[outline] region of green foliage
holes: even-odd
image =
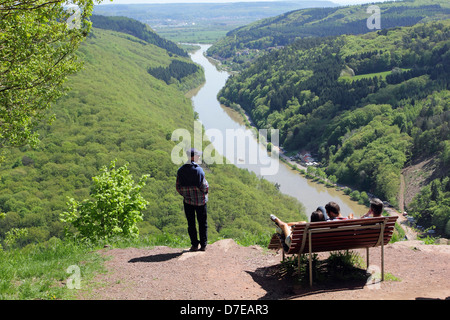
[[[351,251],[338,251],[334,252],[331,252],[329,257],[327,258],[326,263],[324,267],[327,272],[327,276],[342,280],[357,279],[365,279],[366,274],[363,270],[359,269],[363,265],[362,258],[358,253]]]
[[[351,199],[355,201],[359,201],[360,197],[360,192],[356,190],[350,193],[350,195]]]
[[[64,229],[59,217],[62,212],[67,210],[66,202],[68,196],[80,200],[88,197],[91,181],[101,167],[110,163],[111,159],[117,158],[119,163],[130,163],[129,168],[137,177],[149,173],[154,179],[161,179],[176,170],[176,166],[171,164],[170,153],[173,143],[165,137],[176,128],[188,126],[192,111],[189,100],[174,88],[166,86],[146,72],[149,65],[170,64],[171,59],[165,50],[149,45],[143,45],[127,39],[118,33],[95,29],[77,54],[85,65],[85,69],[69,79],[69,83],[73,90],[57,102],[52,111],[57,115],[53,125],[40,124],[39,131],[43,141],[35,148],[11,149],[4,153],[6,159],[1,168],[0,195],[1,211],[6,213],[6,217],[0,221],[0,238],[10,229],[28,227],[29,234],[24,244],[46,240],[53,236],[64,237]],[[148,190],[143,198],[149,199]],[[184,115],[176,119],[171,115]],[[25,158],[33,161],[21,161]]]
[[[12,249],[5,251],[0,251],[0,300],[33,300],[31,299],[48,300],[73,299],[78,290],[70,290],[67,285],[70,275],[67,271],[70,266],[75,266],[79,267],[81,278],[81,289],[86,289],[87,284],[96,273],[103,271],[103,263],[105,259],[101,254],[91,252],[94,248],[81,243],[71,242],[64,242],[55,238],[53,238],[46,242],[36,245],[30,245],[24,248],[18,249]]]
[[[39,137],[34,130],[37,124],[44,119],[52,119],[47,111],[52,103],[62,96],[64,92],[63,84],[67,76],[79,70],[81,65],[77,60],[76,51],[89,32],[91,25],[88,19],[93,9],[93,0],[76,0],[71,2],[80,8],[79,14],[74,15],[78,26],[74,27],[68,23],[74,21],[72,13],[64,7],[66,1],[22,1],[2,0],[0,7],[0,101],[0,150],[9,147],[23,146],[29,143],[36,145]]]
[[[372,15],[366,12],[368,4],[359,5],[322,8],[312,8],[290,11],[277,16],[263,19],[231,31],[226,36],[215,43],[208,51],[209,55],[232,62],[232,68],[238,70],[252,58],[242,59],[242,51],[258,52],[254,57],[258,57],[272,50],[278,46],[288,46],[300,38],[314,38],[334,36],[345,34],[362,34],[373,31],[367,27],[367,19]],[[380,10],[383,32],[390,28],[413,25],[439,19],[448,19],[450,15],[450,7],[447,0],[415,0],[409,1],[376,3]],[[375,59],[367,59],[367,63],[377,63]]]
[[[21,238],[23,238],[28,235],[28,230],[26,229],[12,228],[12,229],[7,232],[6,231],[4,243],[6,247],[10,248]]]
[[[91,20],[94,27],[102,29],[115,31],[123,33],[129,34],[148,43],[155,45],[166,50],[171,53],[184,57],[188,57],[187,52],[177,46],[174,42],[166,40],[158,35],[145,24],[130,18],[122,17],[108,17],[97,15],[92,15]]]
[[[408,209],[409,214],[415,218],[417,224],[427,228],[434,227],[438,235],[441,235],[445,237],[450,237],[449,227],[450,215],[450,179],[448,176],[441,179],[436,179],[426,186],[421,189],[420,193],[416,195],[411,203],[409,204]]]
[[[164,81],[166,84],[170,84],[173,78],[179,81],[188,76],[199,72],[200,67],[192,63],[188,63],[181,61],[177,60],[173,60],[168,67],[163,67],[149,68],[148,71],[154,77]]]
[[[280,143],[289,151],[309,150],[318,154],[328,176],[333,176],[340,182],[386,199],[395,205],[400,183],[400,172],[407,162],[416,158],[438,156],[444,167],[448,157],[448,112],[449,101],[448,80],[450,76],[449,63],[450,51],[450,20],[369,33],[364,35],[300,39],[282,49],[264,55],[240,73],[231,77],[219,95],[221,102],[227,105],[239,105],[250,115],[257,127],[280,129]],[[342,81],[342,70],[347,74],[350,68],[360,80]],[[383,72],[389,72],[383,77],[379,76]],[[307,172],[312,177],[317,173]]]
[[[68,202],[69,212],[63,212],[62,221],[72,224],[78,231],[82,238],[91,240],[106,239],[119,235],[126,237],[135,236],[139,234],[137,223],[143,220],[142,212],[146,207],[148,203],[140,194],[141,190],[144,186],[149,175],[143,175],[135,186],[131,175],[126,165],[116,169],[114,160],[110,165],[109,170],[105,165],[101,170],[101,175],[92,178],[93,184],[90,195],[95,200],[85,200],[80,203],[71,197]]]
[[[362,258],[358,253],[347,250],[345,251],[340,251],[330,252],[329,257],[324,260],[319,260],[317,254],[312,254],[312,267],[313,281],[317,283],[325,283],[331,281],[341,281],[364,280],[367,278],[366,271],[361,269],[363,265]],[[296,274],[297,278],[301,283],[305,284],[309,283],[309,257],[305,254],[300,257],[300,272],[298,272],[298,258],[294,255],[282,262],[282,273]]]
[[[401,225],[397,222],[396,221],[393,234],[389,243],[395,243],[395,242],[404,240],[406,235],[405,231]]]
[[[93,13],[107,16],[123,16],[132,18],[152,26],[161,37],[179,43],[198,43],[211,44],[224,37],[229,31],[257,20],[301,8],[308,7],[314,7],[318,5],[317,1],[304,0],[302,1],[266,1],[262,4],[258,2],[246,2],[208,3],[202,1],[198,3],[175,3],[167,2],[140,4],[136,3],[124,5],[113,3],[107,6],[96,6]],[[333,2],[323,1],[323,6],[335,6]]]
[[[126,34],[94,28],[77,53],[85,68],[68,80],[72,90],[55,104],[52,111],[56,116],[52,125],[42,124],[38,127],[42,142],[35,148],[26,147],[6,150],[4,163],[0,168],[0,212],[6,213],[5,218],[0,220],[0,240],[4,239],[5,233],[14,228],[28,228],[28,235],[19,241],[20,246],[38,242],[43,242],[53,237],[64,238],[64,225],[60,220],[60,215],[67,210],[67,198],[74,198],[77,203],[89,197],[92,181],[102,167],[116,159],[119,166],[128,163],[128,169],[136,177],[150,175],[140,195],[149,203],[138,226],[141,236],[156,237],[163,234],[182,236],[187,234],[187,225],[183,209],[183,201],[175,189],[177,166],[171,160],[171,152],[176,143],[170,139],[174,129],[184,128],[193,133],[194,114],[190,100],[178,88],[155,78],[147,72],[148,68],[170,65],[173,60],[191,62],[185,58],[170,56],[167,51]],[[210,187],[210,196],[208,204],[209,239],[217,239],[227,230],[236,235],[244,228],[248,232],[273,232],[273,224],[269,218],[270,212],[287,221],[305,220],[303,206],[296,200],[280,193],[272,183],[261,179],[254,174],[231,165],[204,165]]]
[[[238,245],[245,246],[258,245],[262,247],[262,248],[266,248],[273,234],[273,232],[258,233],[258,234],[253,233],[249,232],[245,232],[242,236],[235,238],[236,241]]]
[[[418,238],[418,240],[422,241],[424,244],[429,245],[435,245],[436,243],[437,238],[428,235],[424,236],[423,235],[419,235]]]
[[[274,230],[273,223],[267,217],[272,213],[278,216],[284,221],[292,221],[307,220],[303,205],[294,199],[284,195],[271,183],[246,170],[241,170],[232,165],[209,165],[210,173],[206,172],[210,186],[210,192],[208,204],[208,222],[211,227],[209,231],[211,237],[218,236],[235,239],[244,243],[248,243],[249,236],[262,234],[266,236]]]
[[[176,44],[159,36],[147,25],[138,21],[124,17],[109,17],[97,15],[93,15],[91,19],[95,28],[120,32],[121,36],[125,36],[127,40],[145,45],[151,44],[166,50],[169,57],[178,57],[181,59],[171,59],[169,66],[164,63],[155,66],[153,63],[157,62],[161,62],[158,58],[152,59],[152,63],[148,68],[148,72],[155,77],[166,82],[166,84],[172,84],[180,90],[186,92],[200,85],[204,80],[204,76],[201,68],[194,64],[188,59],[188,53]]]

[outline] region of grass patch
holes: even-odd
[[[106,245],[115,248],[151,248],[155,246],[166,246],[174,248],[190,247],[190,238],[186,235],[179,236],[167,233],[160,233],[128,239],[118,237],[105,241],[95,243],[71,241],[54,238],[39,244],[31,244],[23,248],[16,248],[0,251],[0,300],[68,300],[75,299],[79,291],[77,289],[85,289],[93,285],[92,280],[97,274],[106,272],[104,262],[109,258],[97,252]],[[245,233],[235,241],[240,245],[247,246],[258,244],[265,247],[270,239],[270,234],[255,234]],[[79,275],[80,282],[78,288],[75,279]],[[209,241],[212,243],[223,238],[214,238]]]
[[[190,25],[192,26],[178,27],[161,27],[156,30],[158,34],[162,37],[178,43],[194,43],[211,44],[216,42],[220,39],[226,36],[227,32],[233,29],[228,26],[216,26],[212,29],[210,25],[201,26],[203,25]]]
[[[72,242],[66,242],[53,238],[45,243],[29,245],[25,248],[8,250],[0,252],[0,299],[5,300],[23,300],[40,299],[44,300],[71,299],[75,298],[76,290],[69,289],[68,282],[72,283],[71,278],[75,273],[68,267],[75,266],[81,276],[81,281],[88,280],[96,274],[104,270],[103,266],[104,258],[92,251],[93,247],[83,244]]]
[[[365,74],[357,75],[353,76],[347,75],[340,76],[339,79],[341,81],[349,81],[351,82],[363,79],[371,79],[377,77],[381,77],[382,80],[386,80],[386,77],[392,73],[392,70],[389,71],[381,72]],[[410,70],[410,69],[401,68],[402,72],[404,72]]]
[[[186,235],[182,235],[180,236],[168,233],[162,232],[161,233],[153,234],[145,236],[141,236],[137,238],[133,238],[125,239],[120,237],[116,238],[104,243],[106,245],[110,245],[116,248],[151,248],[155,246],[166,246],[174,248],[178,248],[189,247],[191,246],[189,237]]]
[[[161,234],[133,239],[116,238],[107,242],[94,243],[71,241],[63,241],[55,237],[44,243],[29,245],[25,247],[0,251],[0,300],[62,300],[75,299],[79,289],[84,289],[94,276],[105,271],[104,263],[108,258],[96,252],[107,244],[116,247],[122,248],[133,247],[152,247],[158,245],[164,245],[174,247],[190,246],[188,237],[179,237],[165,233]],[[77,287],[77,276],[80,281]]]
[[[401,240],[405,239],[406,234],[405,231],[397,221],[395,224],[395,228],[393,234],[389,243],[394,243],[398,241],[403,241]]]
[[[264,248],[266,248],[268,243],[270,242],[271,237],[273,233],[268,232],[264,233],[260,233],[256,234],[244,232],[243,235],[235,239],[236,243],[240,245],[245,247],[253,245],[258,245]]]

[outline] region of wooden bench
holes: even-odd
[[[384,281],[384,245],[388,244],[392,236],[397,216],[391,216],[389,217],[384,217],[357,219],[339,220],[323,222],[301,223],[292,226],[292,243],[287,251],[283,250],[283,261],[286,254],[298,254],[298,265],[300,271],[300,258],[302,254],[309,253],[310,286],[312,286],[312,253],[355,249],[366,248],[367,252],[367,267],[369,267],[369,248],[374,247],[381,246],[381,280]],[[269,249],[278,250],[283,248],[279,235],[277,233],[273,235],[268,247]]]

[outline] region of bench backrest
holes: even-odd
[[[389,242],[392,236],[397,216],[386,217],[355,219],[321,222],[305,223],[298,224],[293,226],[292,239],[292,243],[289,249],[286,253],[290,254],[309,253],[309,233],[311,237],[311,252],[335,251],[380,246],[382,242],[385,246]],[[269,248],[275,248],[274,239],[269,246]]]

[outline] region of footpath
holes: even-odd
[[[231,238],[215,242],[208,246],[206,252],[189,252],[187,248],[171,248],[163,246],[145,249],[130,248],[124,249],[103,249],[100,253],[110,258],[105,264],[107,272],[99,275],[90,283],[82,285],[78,299],[186,300],[368,300],[450,299],[450,245],[425,245],[418,240],[401,241],[385,246],[385,263],[386,281],[334,281],[316,284],[311,288],[296,281],[295,275],[287,273],[280,263],[282,257],[280,252],[273,252],[257,246],[246,247],[238,246]],[[380,247],[370,249],[371,263],[375,264],[380,263]],[[365,250],[357,251],[365,262]],[[322,253],[319,258],[327,257],[327,253]]]

